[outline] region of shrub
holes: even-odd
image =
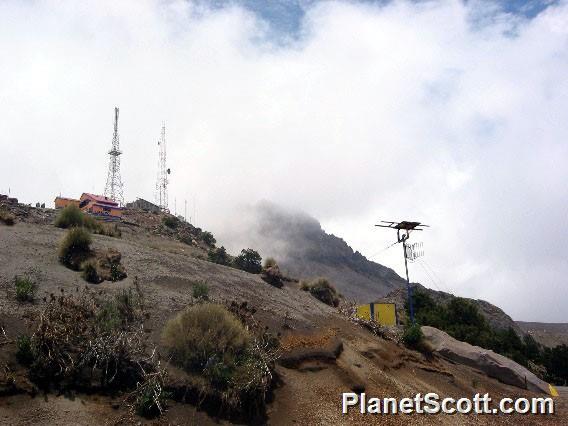
[[[99,275],[97,267],[97,263],[93,258],[84,262],[81,266],[82,272],[82,276],[87,282],[97,284],[102,282],[103,278]]]
[[[173,362],[190,372],[202,372],[211,360],[220,357],[229,365],[235,358],[245,350],[250,337],[238,319],[223,307],[215,304],[194,305],[166,323],[163,334],[164,345],[168,348]]]
[[[23,302],[27,301],[31,302],[34,300],[37,289],[37,284],[28,277],[22,277],[16,276],[14,279],[15,288],[16,292],[16,300]]]
[[[70,204],[60,211],[55,221],[55,226],[62,228],[84,227],[90,230],[94,233],[114,237],[121,237],[121,232],[116,224],[105,224],[91,216],[85,213],[77,206],[73,204]]]
[[[134,388],[144,371],[151,371],[145,350],[142,323],[143,313],[139,311],[124,314],[117,297],[113,299],[100,298],[89,291],[85,291],[76,295],[53,297],[46,305],[40,316],[40,323],[31,338],[31,349],[35,358],[30,366],[30,379],[41,386],[51,387],[60,385],[65,388],[82,388],[93,386],[95,379],[104,389],[113,389]],[[108,310],[109,303],[113,305],[113,309]]]
[[[31,365],[35,358],[34,352],[33,351],[30,337],[26,335],[22,335],[17,338],[16,343],[17,348],[16,357],[17,361],[22,365],[27,366]]]
[[[193,284],[192,294],[194,298],[208,300],[209,288],[206,282],[202,281]]]
[[[153,418],[161,415],[166,407],[166,401],[170,394],[163,389],[165,374],[166,373],[158,367],[157,371],[149,374],[144,374],[144,379],[137,383],[137,387],[134,396],[133,407],[135,412],[139,415],[148,418]]]
[[[240,305],[233,303],[230,311],[222,306],[208,303],[193,305],[169,321],[163,329],[162,340],[172,362],[188,372],[193,389],[205,398],[210,398],[218,408],[218,400],[222,402],[221,412],[226,407],[250,419],[262,412],[264,408],[266,394],[272,382],[272,374],[277,356],[278,346],[258,324],[252,317],[252,312],[245,302]]]
[[[337,307],[339,304],[339,298],[337,292],[335,288],[327,279],[323,278],[318,278],[308,285],[308,291],[315,297],[319,300],[326,304],[330,306]]]
[[[236,257],[233,262],[235,267],[242,270],[250,273],[257,274],[261,272],[262,268],[261,263],[262,259],[259,253],[251,248],[241,250],[241,254]]]
[[[413,324],[405,329],[402,338],[403,343],[408,347],[415,349],[419,349],[423,340],[423,334],[421,328],[418,324]]]
[[[229,265],[231,261],[230,257],[227,253],[225,248],[222,246],[218,248],[211,248],[208,252],[208,260],[215,263],[223,265]]]
[[[4,223],[5,225],[10,226],[14,225],[15,221],[15,216],[9,212],[5,209],[0,209],[0,222]]]
[[[61,228],[79,227],[83,226],[84,222],[84,214],[77,205],[73,204],[69,204],[63,209],[59,213],[55,220],[55,226]]]
[[[172,215],[166,215],[162,220],[163,224],[167,227],[171,229],[176,229],[179,225],[179,219]]]
[[[265,259],[263,266],[264,269],[267,269],[273,267],[278,266],[278,265],[276,261],[273,257],[269,257]]]
[[[80,266],[90,253],[90,246],[92,239],[88,231],[83,228],[71,228],[61,241],[59,248],[59,259],[61,263],[73,269],[78,270]]]
[[[300,289],[303,291],[308,291],[310,290],[310,286],[309,282],[303,280],[301,281],[300,282]]]
[[[203,231],[205,232],[202,232],[201,237],[202,241],[209,246],[213,246],[216,244],[216,240],[211,232],[207,231]]]

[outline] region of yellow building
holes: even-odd
[[[393,303],[371,303],[369,304],[361,305],[357,307],[356,316],[367,321],[371,320],[376,322],[381,325],[388,326],[393,326],[397,325],[396,305]]]

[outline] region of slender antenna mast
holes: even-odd
[[[123,206],[124,205],[123,190],[123,185],[120,173],[120,156],[122,152],[119,145],[118,124],[119,108],[115,106],[114,125],[114,129],[111,149],[108,153],[110,157],[108,173],[104,192],[104,196],[107,197]]]
[[[169,182],[168,177],[170,170],[166,164],[166,153],[165,122],[162,122],[161,137],[158,142],[159,150],[158,175],[156,185],[156,202],[163,211],[169,212],[168,205],[168,194],[167,187]]]
[[[417,258],[423,255],[423,253],[421,245],[408,245],[407,242],[412,231],[422,231],[424,227],[429,227],[428,225],[422,224],[419,222],[403,221],[399,222],[385,221],[381,221],[381,224],[374,225],[378,227],[388,228],[397,230],[397,244],[402,242],[407,284],[408,300],[411,324],[415,324],[413,300],[413,287],[412,287],[409,279],[408,264],[408,260],[413,261]]]

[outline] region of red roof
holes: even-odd
[[[118,203],[107,197],[88,193],[83,193],[81,196],[81,200],[83,200],[86,198],[90,199],[98,203],[101,203],[106,205],[118,207]]]

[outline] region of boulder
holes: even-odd
[[[550,385],[539,378],[533,373],[526,368],[508,358],[489,350],[463,342],[457,340],[446,333],[433,327],[427,326],[421,327],[424,337],[424,342],[435,353],[451,361],[469,366],[479,370],[503,383],[538,392],[549,394],[552,392]]]

